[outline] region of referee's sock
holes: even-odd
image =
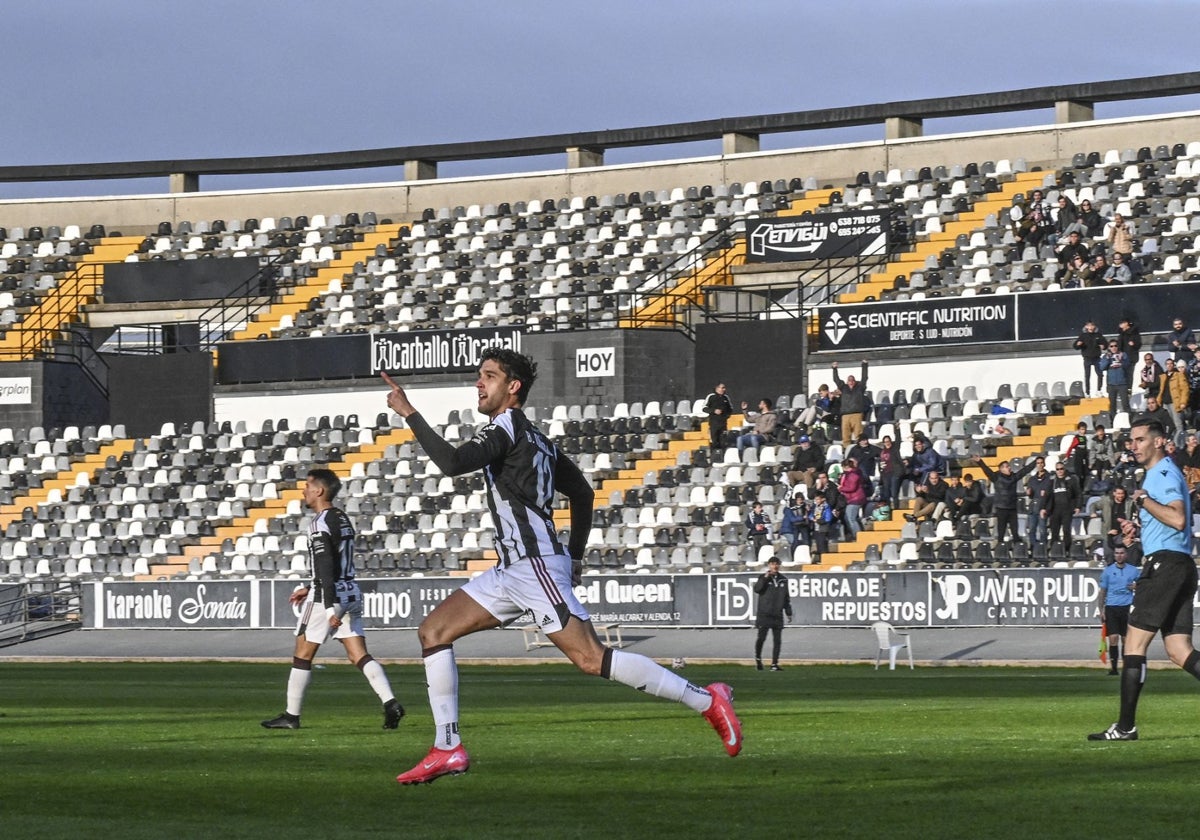
[[[1186,671],[1190,673],[1199,680],[1200,678],[1200,651],[1193,650],[1189,655],[1182,667]]]
[[[1136,710],[1140,694],[1146,675],[1146,657],[1142,655],[1125,655],[1124,660],[1124,666],[1121,676],[1121,692],[1120,715],[1118,726],[1125,731],[1132,731],[1135,727]]]

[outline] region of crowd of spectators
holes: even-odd
[[[920,529],[946,521],[952,534],[1020,545],[1037,556],[1093,559],[1120,544],[1137,558],[1138,547],[1122,536],[1118,521],[1129,513],[1128,497],[1141,477],[1126,433],[1114,433],[1101,422],[1080,422],[1070,436],[1049,442],[1045,453],[991,467],[980,457],[949,459],[919,430],[904,449],[889,434],[874,438],[869,394],[864,387],[866,364],[862,380],[835,378],[835,389],[823,383],[803,409],[775,411],[769,398],[758,401],[759,412],[746,412],[747,427],[734,438],[739,452],[778,441],[778,434],[792,432],[792,458],[779,475],[786,488],[776,510],[756,506],[746,521],[749,540],[759,547],[773,541],[781,552],[805,544],[818,558],[837,542],[852,542],[871,521],[891,519],[894,510],[912,501],[902,517]],[[1133,410],[1158,418],[1173,437],[1168,454],[1179,463],[1200,501],[1200,447],[1195,430],[1200,423],[1200,346],[1183,319],[1175,318],[1166,340],[1167,352],[1142,352],[1142,336],[1131,319],[1120,320],[1115,338],[1108,339],[1089,321],[1073,346],[1083,355],[1086,392],[1098,397],[1106,386],[1115,399],[1112,412]],[[847,386],[857,386],[853,413],[869,419],[848,439],[840,404]],[[1007,434],[1002,418],[990,425],[991,445],[1001,444]]]

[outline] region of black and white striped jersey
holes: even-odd
[[[347,515],[337,507],[330,507],[314,516],[309,525],[308,546],[313,577],[312,586],[318,590],[317,599],[327,607],[332,607],[338,602],[336,586],[339,581],[352,580],[356,575],[353,557],[355,530]]]
[[[518,409],[508,409],[497,416],[470,440],[456,448],[441,438],[419,414],[410,415],[408,422],[422,447],[443,472],[452,476],[482,469],[488,493],[488,501],[496,533],[495,543],[501,565],[507,566],[521,560],[567,554],[576,559],[582,558],[591,526],[594,492],[581,471]],[[569,544],[564,552],[552,515],[555,492],[563,493],[571,501],[571,524]]]

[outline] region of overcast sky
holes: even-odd
[[[0,162],[11,165],[226,157],[324,152],[608,129],[1194,71],[1200,8],[1198,0],[1085,0],[1073,3],[1020,0],[838,0],[831,2],[768,0],[636,0],[406,3],[399,0],[203,0],[197,2],[52,0],[6,4]],[[0,184],[0,197],[166,191],[165,180],[98,184]],[[1200,96],[1098,106],[1097,117],[1200,109]],[[882,128],[868,127],[827,135],[764,136],[764,149],[882,137]],[[442,164],[440,175],[563,167],[565,159],[556,157],[487,164]],[[1052,121],[1050,112],[964,122],[930,122],[925,133]],[[717,153],[720,145],[693,144],[691,148],[611,151],[606,162]],[[307,175],[303,183],[397,180],[396,171]],[[243,179],[211,178],[201,188],[272,185]]]

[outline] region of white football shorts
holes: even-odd
[[[344,610],[340,626],[333,631],[332,638],[339,639],[364,635],[362,617],[363,600],[360,589],[356,581],[340,581],[336,584],[338,599]],[[295,634],[297,636],[303,635],[308,641],[318,645],[322,644],[331,636],[327,613],[323,604],[316,603],[316,587],[310,587],[307,598],[300,608]]]
[[[502,623],[507,625],[529,611],[534,621],[547,635],[561,630],[570,615],[587,622],[591,617],[574,593],[571,583],[571,559],[563,554],[545,558],[534,558],[515,563],[507,567],[495,566],[469,580],[462,589]]]

